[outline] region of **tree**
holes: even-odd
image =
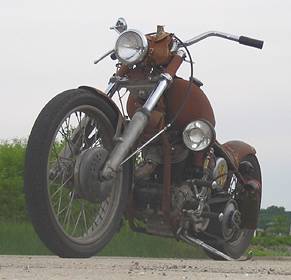
[[[261,209],[260,213],[259,220],[258,228],[264,229],[269,228],[273,223],[274,222],[273,219],[275,216],[288,216],[287,221],[288,219],[290,224],[291,217],[289,212],[286,212],[284,207],[271,206],[266,209]]]
[[[288,217],[284,215],[276,215],[278,216],[273,216],[272,221],[272,227],[270,228],[270,232],[277,235],[288,235],[289,233],[289,226]]]

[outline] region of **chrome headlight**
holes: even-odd
[[[190,149],[194,151],[200,151],[206,149],[215,139],[215,132],[213,127],[209,122],[201,120],[197,120],[192,122],[187,125],[183,132],[183,140],[186,146]]]
[[[130,65],[137,64],[137,63],[142,61],[144,58],[148,50],[148,42],[145,36],[140,32],[136,30],[128,30],[119,35],[119,36],[116,42],[115,47],[115,53],[119,61],[124,64]]]

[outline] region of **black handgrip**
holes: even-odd
[[[240,36],[239,39],[239,43],[245,45],[252,47],[253,47],[261,49],[263,48],[264,41],[258,40],[251,38],[243,36]]]

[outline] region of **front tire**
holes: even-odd
[[[87,188],[86,184],[80,187],[79,177],[93,177],[90,182],[94,186],[94,176],[99,170],[93,170],[99,162],[99,169],[101,165],[100,158],[100,150],[109,152],[113,147],[113,138],[118,118],[117,114],[108,103],[98,95],[83,89],[76,89],[66,91],[58,95],[49,102],[40,113],[32,129],[27,145],[25,165],[24,187],[28,210],[33,225],[39,237],[51,251],[62,257],[89,257],[97,253],[108,243],[119,228],[126,204],[130,180],[129,164],[124,164],[110,188],[102,197],[92,189]],[[92,160],[89,156],[92,152],[96,154]],[[88,159],[89,167],[94,171],[88,171]],[[87,161],[87,165],[81,163]]]

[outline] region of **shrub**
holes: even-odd
[[[17,221],[17,222],[26,220],[25,202],[24,200],[23,185],[24,159],[26,142],[23,140],[14,140],[10,141],[0,142],[0,221]]]

